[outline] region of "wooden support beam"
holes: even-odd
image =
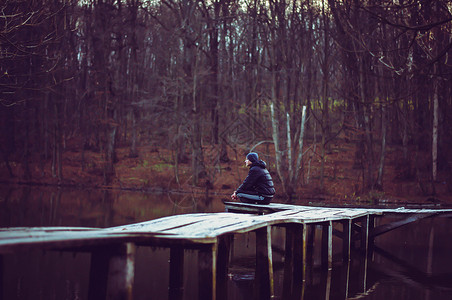
[[[241,213],[249,213],[262,215],[263,214],[267,214],[282,210],[274,207],[271,205],[265,205],[253,204],[238,202],[229,202],[225,201],[224,203],[226,212]]]
[[[369,215],[367,215],[365,216],[360,218],[361,226],[361,249],[367,256],[368,251],[369,241],[369,219],[370,221]]]
[[[363,254],[360,258],[359,270],[362,289],[361,288],[361,292],[366,292],[367,288],[367,273],[368,269],[369,247],[369,235],[370,219],[369,215],[360,218],[359,220],[361,224],[361,233],[360,231],[361,238],[360,240],[361,250]]]
[[[313,269],[312,269],[314,262],[314,243],[316,231],[316,224],[303,224],[303,277],[302,281],[304,287],[307,282],[308,278],[312,278],[312,273]]]
[[[1,255],[0,253],[0,300],[3,300],[4,298],[4,263],[4,255]]]
[[[411,215],[404,219],[389,223],[376,227],[370,232],[370,236],[373,238],[390,231],[400,227],[414,222],[422,219],[430,217],[436,214],[437,213],[421,213],[423,214],[417,213],[419,214],[415,214]]]
[[[294,266],[293,271],[294,285],[299,285],[305,280],[306,276],[306,266],[307,238],[307,225],[297,225],[297,226],[294,238]]]
[[[133,293],[134,270],[135,258],[135,245],[131,243],[119,244],[106,247],[100,247],[93,250],[91,256],[90,277],[89,284],[88,299],[93,300],[109,299],[118,300],[128,300],[132,299]]]
[[[386,270],[383,268],[378,268],[381,272],[399,280],[407,283],[411,286],[417,288],[428,285],[434,288],[434,286],[441,286],[441,283],[445,283],[445,278],[450,278],[450,273],[434,275],[430,274],[422,269],[422,267],[411,263],[395,255],[394,254],[376,246],[375,247],[375,252],[391,262],[396,268],[390,270]],[[406,278],[405,274],[410,274],[414,277],[410,278]]]
[[[306,259],[307,237],[307,226],[302,224],[292,224],[286,227],[286,239],[284,267],[283,294],[283,299],[291,299],[300,298],[294,295],[301,295],[301,288],[306,275]]]
[[[374,215],[369,215],[368,232],[368,250],[367,254],[370,258],[373,254],[374,250],[374,245],[375,237],[371,235],[375,227],[376,216]]]
[[[216,296],[217,300],[228,300],[228,291],[227,287],[228,279],[228,269],[230,260],[231,248],[233,241],[233,234],[219,237],[218,247],[217,268],[217,279]]]
[[[328,221],[321,224],[322,228],[322,242],[321,255],[321,259],[322,267],[324,268],[331,269],[332,267],[332,221]]]
[[[110,258],[107,288],[107,299],[118,300],[133,300],[133,288],[135,264],[135,255],[136,247],[133,243],[120,244],[115,250]]]
[[[348,261],[350,260],[351,242],[352,224],[352,220],[351,219],[341,220],[343,231],[342,237],[343,239],[343,262]]]
[[[359,281],[358,286],[361,287],[360,292],[365,293],[367,290],[367,282],[368,262],[368,257],[367,252],[365,255],[359,256]]]
[[[293,283],[293,271],[294,249],[294,242],[295,228],[289,225],[285,227],[286,231],[285,240],[284,263],[284,267],[283,290],[283,299],[290,299],[291,295]]]
[[[329,270],[322,270],[320,276],[321,276],[320,283],[321,281],[321,285],[324,291],[324,296],[320,298],[327,300],[329,300],[331,295],[331,287],[332,273],[332,269],[327,269]]]
[[[218,243],[213,244],[207,244],[200,248],[198,252],[198,264],[199,268],[198,287],[198,298],[201,300],[216,300],[216,285],[217,263],[217,257]]]
[[[295,253],[293,278],[294,276],[293,293],[292,291],[293,299],[301,299],[305,289],[306,284],[307,270],[307,254],[308,232],[308,225],[303,224],[301,228],[301,234],[297,234],[295,237],[295,244],[294,251]]]
[[[183,285],[184,263],[184,248],[175,246],[170,248],[170,262],[169,283],[169,287],[168,291],[170,300],[176,300],[183,299]]]
[[[256,230],[256,264],[255,287],[255,299],[269,299],[274,297],[273,265],[272,259],[271,238],[271,226],[266,226]]]
[[[357,232],[360,233],[361,231],[361,225],[355,222],[352,222],[352,234],[353,236],[353,232]]]
[[[313,264],[314,250],[314,242],[315,238],[316,226],[315,224],[309,224],[311,225],[306,224],[307,230],[307,239],[306,256],[306,260],[307,268],[309,268],[309,272],[307,269],[307,273],[309,273],[312,268]]]
[[[340,284],[341,288],[340,289],[340,297],[337,297],[343,299],[348,299],[349,297],[350,276],[351,263],[351,259],[343,262],[341,271]]]
[[[91,255],[90,270],[89,281],[88,300],[99,300],[106,299],[107,284],[108,280],[109,262],[111,254],[110,253],[110,247],[100,247],[92,251]]]
[[[330,299],[331,291],[332,272],[332,268],[329,268],[327,272],[327,277],[325,289],[325,299],[328,300]]]

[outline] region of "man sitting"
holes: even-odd
[[[264,161],[259,160],[258,153],[252,152],[246,155],[245,163],[249,170],[248,174],[244,181],[230,197],[234,200],[239,200],[244,203],[263,204],[269,204],[272,199],[275,192],[274,184]]]

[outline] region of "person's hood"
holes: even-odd
[[[266,167],[266,162],[262,160],[260,160],[257,162],[252,163],[251,167],[256,166],[260,167],[265,169]]]

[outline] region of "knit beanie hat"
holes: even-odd
[[[253,152],[250,152],[252,153],[247,154],[246,158],[253,163],[255,163],[259,161],[259,158],[257,153]]]

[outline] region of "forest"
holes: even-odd
[[[221,175],[235,170],[247,151],[258,149],[267,162],[281,195],[290,198],[309,185],[319,193],[326,193],[343,165],[340,160],[332,163],[330,156],[343,148],[352,149],[349,167],[355,175],[352,181],[354,193],[385,192],[385,179],[393,181],[396,172],[397,178],[414,182],[418,193],[426,196],[437,195],[442,185],[445,193],[452,194],[452,7],[450,0],[143,0],[2,0],[0,6],[0,178],[3,183],[46,183],[77,185],[85,173],[99,180],[102,186],[117,186],[121,171],[134,161],[150,170],[163,169],[170,173],[164,181],[189,182],[189,186],[205,188],[221,184]],[[143,159],[144,152],[158,154],[159,161]],[[144,186],[159,185],[157,178],[150,178]],[[234,158],[234,165],[223,167]],[[127,187],[123,180],[119,185]]]

